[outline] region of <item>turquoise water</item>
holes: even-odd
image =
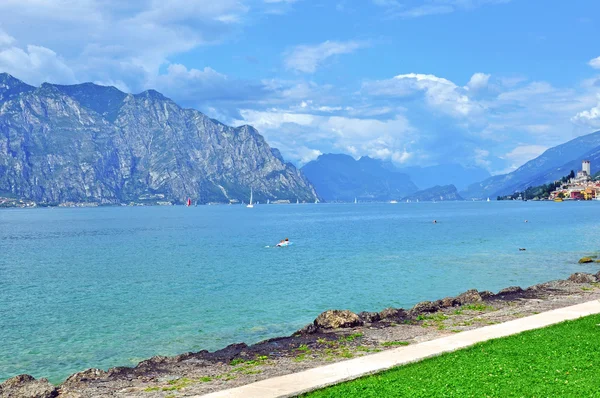
[[[237,341],[251,343],[275,336],[287,335],[313,320],[321,311],[332,308],[377,311],[389,306],[409,307],[417,302],[454,295],[470,288],[496,290],[512,285],[526,286],[553,279],[564,278],[576,271],[598,272],[598,265],[577,265],[577,259],[598,249],[600,202],[537,203],[533,202],[463,202],[457,203],[274,205],[260,205],[251,210],[241,206],[160,207],[0,210],[0,381],[23,372],[59,382],[71,373],[91,367],[129,366],[154,355],[169,355],[204,349],[215,350]],[[287,236],[294,244],[287,248],[267,248]]]

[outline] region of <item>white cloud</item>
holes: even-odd
[[[489,80],[491,75],[482,73],[476,73],[475,72],[466,86],[469,90],[473,91],[477,91],[486,88],[488,85]]]
[[[598,104],[594,107],[588,110],[582,111],[578,113],[571,119],[573,123],[584,126],[594,128],[600,128],[600,94],[598,100],[599,100]]]
[[[372,0],[372,3],[378,6],[385,7],[390,17],[410,18],[416,18],[431,15],[451,13],[456,11],[467,10],[471,10],[489,4],[500,4],[509,2],[512,0],[420,0],[409,2],[400,2],[396,0]]]
[[[503,156],[511,162],[510,169],[514,170],[523,164],[532,159],[540,155],[549,148],[542,145],[519,145]]]
[[[593,68],[596,69],[600,69],[600,56],[598,57],[593,59],[589,61],[589,65]]]
[[[63,59],[50,49],[40,46],[28,45],[26,50],[16,47],[8,47],[0,50],[0,71],[5,71],[24,80],[29,83],[38,84],[45,82],[59,83],[68,84],[77,82],[73,72]]]
[[[341,42],[333,41],[327,41],[317,45],[301,45],[296,47],[284,54],[285,58],[284,62],[286,69],[307,73],[314,73],[320,65],[328,59],[334,56],[344,54],[348,54],[353,52],[368,45],[366,42],[354,41]]]
[[[471,101],[467,94],[466,90],[458,86],[449,80],[428,74],[409,73],[396,76],[392,79],[363,83],[363,91],[370,95],[402,98],[403,97],[409,97],[417,93],[423,93],[428,104],[432,107],[454,117],[464,117],[480,111],[481,106],[475,102]]]
[[[5,47],[3,46],[8,46],[14,43],[15,41],[15,39],[11,36],[9,35],[1,29],[0,30],[0,48]]]
[[[274,109],[267,111],[258,111],[246,109],[241,111],[242,118],[236,124],[250,124],[257,128],[273,145],[279,148],[286,157],[294,161],[304,161],[298,152],[293,148],[297,145],[312,148],[318,147],[322,151],[348,152],[388,159],[398,162],[405,162],[412,156],[407,146],[412,140],[414,130],[406,118],[399,116],[390,120],[361,119],[338,116],[326,116],[303,113],[294,113],[284,110]]]

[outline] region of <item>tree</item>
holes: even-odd
[[[568,174],[568,179],[573,179],[575,177],[575,173],[572,169],[569,175]]]
[[[557,196],[559,198],[563,199],[564,197],[564,196],[563,192],[559,192]]]

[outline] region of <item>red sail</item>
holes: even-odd
[[[187,206],[190,206],[191,204],[191,198],[188,198],[187,202]]]

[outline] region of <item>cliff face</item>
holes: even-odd
[[[352,201],[356,198],[362,201],[384,201],[398,198],[417,191],[417,188],[408,175],[395,171],[392,165],[382,161],[366,157],[356,160],[350,156],[339,154],[325,154],[303,166],[302,170],[315,186],[321,196],[327,201]]]
[[[170,200],[181,203],[188,197],[201,203],[212,202],[247,201],[252,187],[255,200],[287,200],[314,201],[317,194],[312,186],[292,164],[285,163],[278,151],[269,147],[262,136],[251,126],[233,128],[222,124],[195,110],[181,108],[171,100],[152,90],[137,95],[125,94],[114,88],[99,86],[89,83],[72,86],[44,84],[38,88],[31,87],[5,74],[0,74],[0,193],[47,203],[58,203],[68,201],[87,201],[105,203],[151,200]]]
[[[459,194],[456,187],[453,185],[448,185],[444,186],[435,186],[415,193],[402,199],[404,200],[409,200],[413,201],[417,200],[422,201],[451,201],[464,200]]]

